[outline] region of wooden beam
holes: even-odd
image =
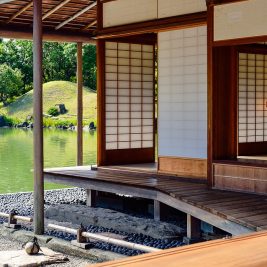
[[[82,167],[83,163],[83,83],[82,62],[82,43],[77,43],[77,165]]]
[[[187,27],[191,27],[195,26],[206,25],[207,21],[207,11],[190,14],[182,15],[174,17],[168,18],[164,18],[150,21],[142,22],[135,23],[121,26],[110,27],[102,29],[98,21],[98,26],[99,30],[97,32],[96,38],[99,39],[111,38],[139,34],[147,33],[164,31],[168,30],[179,29]],[[101,21],[101,18],[98,19]]]
[[[94,21],[90,23],[81,29],[84,30],[88,29],[97,24],[97,20],[94,20]]]
[[[101,0],[97,0],[97,31],[101,31],[103,28],[103,2],[102,4]]]
[[[69,2],[72,0],[66,0],[60,3],[60,4],[56,6],[45,14],[44,16],[43,14],[42,20],[46,19],[48,17],[54,13]]]
[[[87,33],[68,31],[62,31],[64,30],[57,31],[45,29],[43,29],[43,40],[47,41],[66,42],[75,42],[75,43],[79,42],[95,44],[97,42]],[[1,26],[0,29],[0,37],[2,38],[21,39],[28,40],[32,40],[33,38],[32,28],[19,27],[15,27],[11,24],[7,26]]]
[[[42,12],[42,0],[34,0],[33,21],[33,78],[34,90],[33,99],[34,129],[34,195],[34,230],[35,234],[39,235],[44,233],[44,188],[43,165],[44,162],[43,157],[43,106],[42,108],[43,102],[42,85],[43,81],[42,79],[43,75],[42,70],[42,18],[41,20]]]
[[[208,156],[207,161],[207,175],[208,185],[211,189],[213,186],[213,164],[212,166],[213,160],[213,115],[212,111],[213,105],[213,50],[212,46],[214,38],[214,7],[211,2],[207,6],[207,107],[208,111],[207,114],[208,119],[207,136],[207,152]]]
[[[7,22],[7,24],[9,23],[25,11],[33,5],[33,2],[32,1],[30,2],[17,12],[12,16],[11,16]]]
[[[97,98],[97,107],[101,107],[97,109],[97,137],[98,135],[97,142],[97,164],[98,166],[102,166],[106,163],[105,142],[105,89],[105,41],[101,40],[98,40],[97,43]]]
[[[84,13],[88,11],[94,7],[96,6],[97,2],[94,2],[88,6],[77,13],[68,19],[59,24],[55,29],[57,30],[64,26],[66,24],[78,17]]]

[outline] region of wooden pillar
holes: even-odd
[[[208,143],[207,153],[208,157],[207,162],[207,180],[209,188],[213,188],[213,111],[213,56],[213,51],[214,29],[214,0],[206,0],[207,6],[207,94],[208,94],[207,98],[208,118],[208,124],[207,131],[208,135],[207,139]]]
[[[187,215],[187,237],[189,240],[194,239],[199,239],[201,236],[201,220],[198,219],[188,214]]]
[[[154,200],[154,220],[159,221],[160,221],[160,202],[158,200]]]
[[[96,192],[95,190],[87,189],[86,192],[87,194],[86,205],[90,207],[95,207],[96,203]]]
[[[33,100],[34,128],[33,133],[34,131],[33,143],[34,141],[34,230],[35,234],[44,234],[44,189],[43,166],[43,126],[42,87],[42,30],[42,0],[34,0],[33,3],[33,83],[34,87]]]
[[[77,43],[77,165],[79,166],[83,165],[83,85],[82,64],[82,43]]]

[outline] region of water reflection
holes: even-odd
[[[13,129],[4,129],[0,128],[0,193],[24,191],[33,191],[33,179],[32,175],[33,161],[33,134],[31,130]],[[45,167],[76,166],[76,132],[59,130],[45,129],[44,132],[44,163]],[[85,164],[94,164],[96,161],[96,132],[84,132],[84,160]],[[60,188],[60,185],[46,184],[45,189]]]

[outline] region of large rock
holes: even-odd
[[[64,114],[67,113],[68,110],[66,109],[65,104],[56,104],[57,107],[58,105],[59,112],[60,114]]]
[[[95,124],[93,123],[95,122],[90,122],[89,126],[89,130],[95,130],[96,128]]]
[[[0,127],[2,127],[6,126],[6,124],[4,116],[0,115]]]
[[[68,259],[67,257],[60,253],[55,252],[47,248],[43,247],[42,246],[42,251],[37,255],[27,255],[25,251],[24,250],[14,251],[1,251],[0,253],[0,257],[1,261],[0,266],[6,267],[7,266],[13,267],[38,266],[45,266],[47,264],[63,263],[69,260]]]
[[[128,215],[123,213],[112,210],[100,208],[93,208],[85,206],[77,205],[70,205],[62,204],[60,205],[52,206],[48,208],[45,215],[49,219],[55,220],[61,222],[70,222],[74,224],[93,225],[125,232],[130,233],[135,233],[147,235],[157,239],[170,238],[176,237],[183,233],[183,229],[173,224],[165,222],[159,222],[152,219],[142,218],[137,217]]]

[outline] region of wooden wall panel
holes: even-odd
[[[264,142],[257,142],[239,143],[238,146],[238,154],[239,156],[243,156],[256,155],[256,156],[261,155],[266,155],[267,153],[267,143],[266,141]]]
[[[158,0],[158,18],[172,17],[175,16],[200,12],[202,11],[206,11],[207,9],[205,0],[179,0],[181,1],[173,0]]]
[[[240,191],[251,192],[249,193],[267,194],[267,167],[244,166],[235,164],[229,164],[213,163],[214,173],[214,188],[226,190]]]
[[[149,163],[154,162],[155,160],[154,152],[154,148],[144,148],[142,149],[127,149],[111,150],[107,150],[105,151],[107,162],[106,160],[105,165],[113,165],[128,164]]]
[[[212,73],[213,71],[212,88],[212,110],[208,111],[212,113],[212,160],[216,160],[235,159],[237,156],[237,95],[236,70],[237,66],[236,53],[235,49],[231,47],[215,47],[213,50],[213,66]]]
[[[223,5],[219,5],[214,7],[214,40],[217,41],[237,39],[250,37],[263,36],[267,36],[267,7],[266,0],[252,0],[248,1],[240,1],[240,2]]]
[[[159,171],[161,173],[173,174],[178,176],[192,178],[198,178],[207,179],[207,160],[203,159],[184,158],[170,157],[159,157],[158,159]]]
[[[150,20],[157,19],[157,0],[145,0],[147,1],[139,0],[119,0],[115,1],[108,2],[103,4],[103,27],[108,27],[128,24]]]

